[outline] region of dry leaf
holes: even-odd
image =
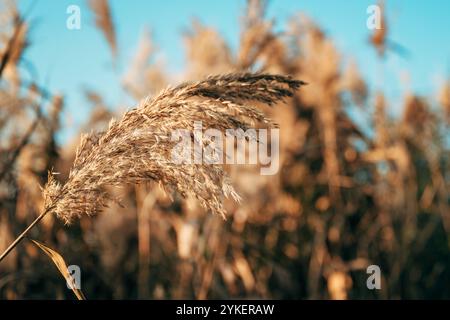
[[[76,288],[73,283],[73,279],[69,273],[68,268],[63,258],[59,253],[54,250],[35,240],[30,239],[33,243],[37,245],[47,256],[49,256],[60,272],[69,284],[72,290],[78,299],[79,300],[87,300],[81,290]]]

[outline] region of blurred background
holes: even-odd
[[[42,211],[43,201],[40,188],[47,180],[47,170],[54,168],[60,181],[66,180],[81,133],[105,129],[110,119],[133,107],[140,99],[185,80],[197,80],[211,74],[248,70],[290,75],[310,83],[294,97],[265,111],[280,125],[280,170],[276,176],[261,176],[256,166],[231,166],[227,169],[243,201],[239,204],[226,201],[227,221],[204,211],[194,199],[165,194],[156,183],[111,190],[123,199],[124,208],[112,203],[102,214],[67,226],[49,215],[29,235],[61,253],[67,263],[81,267],[81,288],[88,299],[210,299],[243,298],[306,299],[450,299],[450,214],[449,207],[450,165],[450,36],[450,2],[389,0],[383,2],[353,0],[338,3],[332,0],[308,1],[148,1],[133,2],[116,0],[1,1],[0,6],[0,252]],[[0,299],[75,299],[51,261],[26,239],[0,265]],[[368,265],[378,265],[381,270],[381,290],[369,290],[366,285]],[[371,4],[380,6],[381,28],[372,30],[365,24],[372,14],[366,11]]]

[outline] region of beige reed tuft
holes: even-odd
[[[170,140],[172,130],[183,129],[193,130],[195,121],[202,121],[203,128],[213,128],[221,130],[241,128],[245,130],[250,125],[256,123],[271,124],[261,111],[245,102],[256,101],[271,105],[292,95],[304,82],[277,75],[241,73],[235,73],[208,77],[203,81],[182,84],[176,87],[164,90],[154,98],[145,98],[137,107],[125,113],[121,120],[112,120],[107,130],[102,133],[93,133],[83,136],[67,181],[63,185],[57,182],[51,173],[44,189],[44,202],[46,211],[53,212],[60,218],[69,223],[85,214],[90,215],[97,213],[113,199],[106,187],[140,183],[148,181],[158,181],[165,187],[174,188],[182,195],[193,194],[205,208],[224,216],[225,212],[222,203],[224,196],[240,200],[220,165],[196,164],[177,164],[170,161],[171,152],[176,142]]]
[[[95,21],[96,25],[101,31],[105,37],[111,49],[114,58],[117,54],[117,48],[116,33],[108,0],[90,0],[88,3],[93,12],[95,16]]]

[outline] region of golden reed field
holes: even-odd
[[[64,94],[51,92],[41,84],[22,80],[20,68],[28,47],[34,45],[29,20],[10,1],[3,5],[0,22],[0,253],[6,252],[0,262],[0,299],[269,299],[379,299],[450,298],[450,216],[449,203],[450,172],[449,159],[450,81],[434,97],[405,92],[401,116],[389,116],[392,103],[384,92],[371,90],[356,64],[344,63],[345,52],[338,52],[333,40],[315,22],[298,12],[282,32],[274,30],[273,21],[266,18],[264,1],[249,0],[245,12],[236,12],[236,21],[241,27],[237,49],[233,50],[216,30],[195,20],[180,38],[185,47],[186,70],[176,79],[152,58],[157,44],[145,33],[119,85],[135,100],[135,107],[110,104],[95,90],[85,91],[91,114],[76,135],[59,144],[55,137],[63,128]],[[167,161],[176,143],[166,138],[174,129],[192,129],[196,121],[202,121],[204,128],[279,128],[279,169],[275,175],[260,175],[260,165],[176,164]],[[109,45],[113,58],[118,52],[114,15],[107,0],[90,0],[89,4],[98,30]],[[367,45],[377,52],[380,66],[388,51],[389,20],[383,19],[383,27],[368,33]],[[67,289],[68,265],[80,266],[81,286]],[[368,267],[374,265],[381,269],[379,290],[368,290]],[[364,128],[354,120],[355,109],[368,117]]]

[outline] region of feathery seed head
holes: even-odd
[[[246,128],[253,122],[270,123],[263,113],[245,103],[249,101],[257,101],[270,105],[292,95],[303,83],[285,76],[263,74],[236,73],[209,77],[196,83],[185,83],[173,88],[168,88],[152,99],[146,98],[136,108],[125,113],[121,120],[112,121],[105,132],[98,134],[93,133],[83,136],[67,181],[61,187],[51,175],[44,191],[46,209],[50,208],[67,223],[85,214],[90,215],[97,213],[112,199],[106,187],[140,183],[148,181],[159,181],[165,186],[176,189],[181,195],[193,194],[205,208],[224,216],[225,211],[222,205],[222,198],[230,196],[237,202],[240,198],[229,182],[222,167],[216,164],[178,164],[171,161],[171,153],[176,143],[169,138],[173,131],[181,129],[193,130],[195,121],[201,121],[208,127],[220,130]]]

